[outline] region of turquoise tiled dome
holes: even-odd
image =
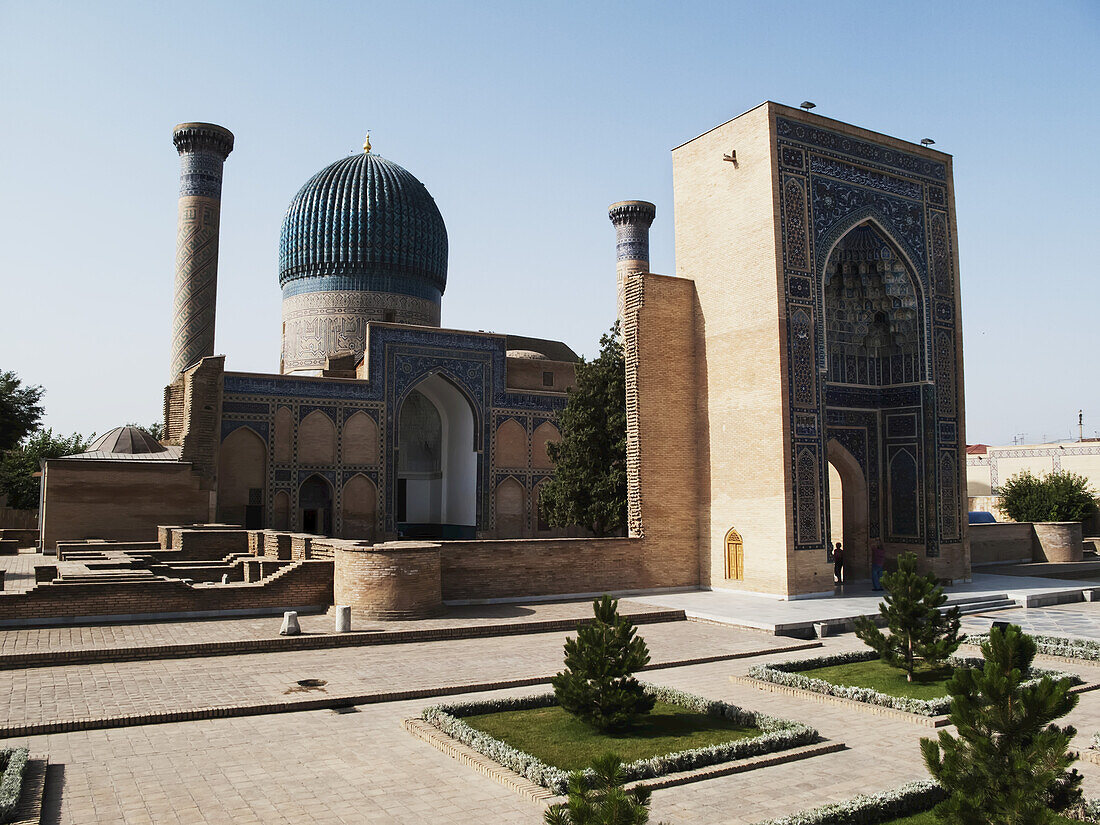
[[[405,294],[438,302],[446,286],[448,244],[445,224],[432,196],[418,179],[402,167],[378,155],[366,152],[333,162],[310,179],[294,197],[283,219],[280,246],[279,281],[285,296],[317,291],[356,290]]]

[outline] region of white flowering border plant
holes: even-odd
[[[876,652],[867,650],[845,652],[832,655],[786,662],[755,665],[748,670],[748,677],[763,681],[925,716],[939,716],[950,712],[951,696],[928,700],[895,696],[883,693],[870,688],[842,685],[803,675],[800,671],[845,664],[870,661],[880,658]],[[1080,684],[1083,680],[1075,674],[1036,668],[1031,668],[1033,682],[1045,676],[1056,679],[1069,678],[1073,684]],[[951,657],[947,662],[954,667],[981,667],[985,661],[981,658],[967,657]]]
[[[14,814],[20,798],[24,773],[27,764],[29,753],[27,748],[6,748],[0,749],[0,768],[3,772],[0,778],[0,822],[9,822]]]
[[[821,739],[816,729],[801,723],[774,717],[666,687],[644,683],[645,691],[660,701],[700,713],[732,720],[741,725],[757,727],[763,732],[758,736],[641,759],[622,766],[628,781],[645,779],[812,744]],[[508,769],[558,794],[567,793],[569,772],[550,765],[469,725],[462,717],[488,713],[547,707],[558,704],[553,692],[522,697],[431,706],[422,710],[421,717],[441,731]],[[595,776],[589,768],[584,774]]]
[[[834,803],[765,822],[758,825],[874,825],[929,810],[945,798],[945,794],[941,786],[933,780],[921,780],[876,794],[858,796],[840,803]]]
[[[1036,644],[1037,652],[1041,654],[1091,661],[1100,661],[1100,642],[1090,640],[1044,635],[1028,634]],[[978,646],[988,639],[988,633],[968,635],[964,640],[964,644]]]

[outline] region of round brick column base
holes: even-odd
[[[426,542],[392,542],[372,545],[352,541],[326,540],[333,548],[334,570],[334,596],[336,604],[351,606],[353,615],[365,618],[388,620],[415,619],[436,615],[443,611],[441,580],[440,545]]]

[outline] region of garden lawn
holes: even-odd
[[[800,675],[825,681],[835,685],[869,688],[888,695],[925,700],[937,699],[948,696],[946,685],[952,674],[951,667],[935,670],[917,670],[914,674],[912,683],[907,682],[905,671],[890,666],[879,659],[869,661],[848,663],[797,671]]]
[[[741,726],[729,719],[698,713],[676,705],[657,702],[652,712],[631,727],[615,732],[603,733],[589,726],[558,706],[466,716],[462,719],[471,726],[564,771],[588,768],[593,759],[608,752],[614,752],[626,763],[655,756],[757,736],[763,733],[758,728]]]

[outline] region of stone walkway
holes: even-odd
[[[259,617],[137,623],[0,629],[0,655],[85,650],[104,650],[145,646],[178,645],[194,643],[223,642],[280,638],[281,615]],[[591,600],[576,601],[521,604],[476,605],[448,608],[444,616],[424,620],[379,622],[364,619],[352,612],[352,631],[368,633],[443,629],[592,618]],[[329,614],[299,616],[304,635],[332,634],[335,619]],[[668,610],[623,599],[620,603],[620,613],[633,615]]]
[[[441,823],[488,825],[542,822],[539,807],[402,731],[400,720],[417,714],[431,699],[363,706],[348,714],[323,711],[60,734],[4,742],[28,745],[34,753],[48,753],[55,768],[44,821],[66,825],[83,823],[251,825]],[[924,776],[918,746],[927,729],[835,706],[811,703],[730,683],[729,674],[744,672],[754,660],[683,667],[647,673],[646,679],[813,724],[828,738],[845,742],[850,748],[838,753],[654,792],[651,821],[678,825],[740,825],[890,787]],[[1080,728],[1079,746],[1100,726],[1100,692],[1085,694],[1070,720]],[[1080,763],[1088,796],[1100,795],[1100,766]],[[715,640],[694,635],[669,638],[684,654]],[[478,694],[463,699],[526,694],[538,688]],[[852,638],[828,639],[829,649],[850,649]],[[406,660],[422,655],[410,650],[397,658]],[[679,623],[666,627],[679,631],[691,626]]]
[[[1025,632],[1042,635],[1062,636],[1100,641],[1100,603],[1074,603],[1037,609],[1011,609],[963,617],[963,629],[969,633],[982,633],[988,631],[993,621],[1007,621],[1021,626]]]

